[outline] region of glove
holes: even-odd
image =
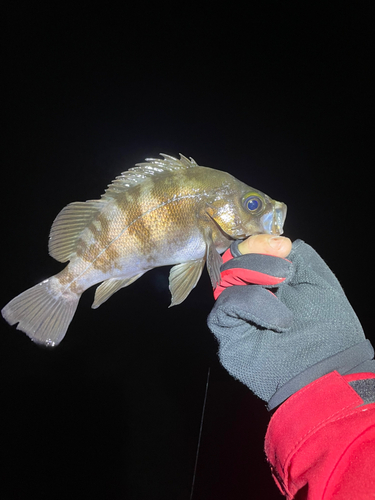
[[[208,326],[218,340],[220,361],[230,374],[248,386],[255,394],[268,403],[268,409],[273,409],[294,393],[314,380],[336,369],[341,374],[365,372],[375,372],[374,350],[364,334],[359,321],[336,278],[315,250],[301,240],[296,240],[287,259],[258,254],[249,254],[233,258],[225,263],[221,268],[223,279],[215,294],[218,298],[208,318]],[[231,249],[233,255],[240,255],[235,244]],[[230,286],[236,283],[244,286]]]

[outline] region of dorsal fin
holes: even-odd
[[[180,154],[180,160],[169,155],[161,153],[163,159],[147,158],[145,162],[139,163],[134,167],[124,172],[119,176],[115,178],[113,182],[107,188],[102,198],[106,199],[111,198],[117,194],[133,186],[141,183],[146,179],[167,172],[172,172],[178,170],[182,170],[198,166],[193,158],[188,159],[184,155]]]
[[[90,220],[102,209],[104,202],[100,200],[91,200],[86,202],[75,202],[71,203],[61,210],[55,219],[50,230],[49,248],[49,252],[52,257],[61,262],[66,262],[70,259],[71,255],[75,250],[77,240],[81,233],[87,226]]]
[[[164,159],[159,159],[147,158],[145,162],[137,164],[117,177],[108,187],[100,200],[92,200],[85,202],[74,202],[66,206],[57,216],[51,228],[49,243],[49,252],[52,257],[61,262],[67,262],[76,248],[77,241],[82,232],[87,226],[89,222],[98,212],[102,210],[106,203],[111,202],[116,194],[120,193],[142,182],[146,179],[166,172],[170,172],[198,166],[192,158],[188,159],[180,153],[180,159],[175,158],[166,154],[160,154]]]
[[[142,166],[146,166],[155,165],[165,170],[175,170],[189,168],[198,166],[194,159],[190,157],[189,159],[180,153],[180,159],[171,156],[163,153],[159,154],[165,159],[153,158],[146,158],[146,161],[141,163],[136,164],[136,167]]]

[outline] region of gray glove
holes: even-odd
[[[254,393],[267,402],[270,410],[276,407],[295,392],[314,380],[334,370],[342,374],[362,372],[375,372],[374,350],[364,335],[362,328],[338,281],[319,255],[309,245],[298,239],[294,244],[288,259],[256,254],[249,254],[232,259],[222,266],[222,271],[243,274],[244,269],[250,269],[265,277],[261,282],[266,284],[268,276],[281,276],[286,279],[278,285],[258,285],[230,286],[222,292],[208,318],[208,326],[218,339],[220,361],[230,374],[248,386]]]

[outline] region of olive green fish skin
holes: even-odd
[[[100,200],[72,203],[62,210],[52,225],[48,251],[57,260],[69,263],[63,271],[19,295],[3,308],[2,314],[10,324],[18,323],[18,327],[37,342],[53,346],[61,341],[73,316],[81,294],[92,285],[103,282],[97,289],[93,307],[98,307],[117,291],[133,282],[150,269],[171,264],[170,285],[173,305],[181,303],[196,284],[206,262],[213,286],[219,281],[221,261],[220,254],[228,248],[232,240],[244,238],[255,233],[281,234],[287,206],[273,200],[263,193],[247,185],[225,172],[201,166],[181,155],[180,160],[163,154],[164,159],[151,159],[122,174],[114,180]],[[257,210],[250,210],[245,202],[251,196],[261,203]]]

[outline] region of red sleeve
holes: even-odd
[[[365,405],[361,398],[347,382],[360,379],[375,379],[375,373],[365,373],[342,376],[336,370],[313,382],[296,393],[280,406],[271,419],[265,439],[265,450],[276,482],[287,499],[292,499],[299,492],[297,499],[316,500],[346,500],[350,499],[361,500],[375,498],[375,403]]]

